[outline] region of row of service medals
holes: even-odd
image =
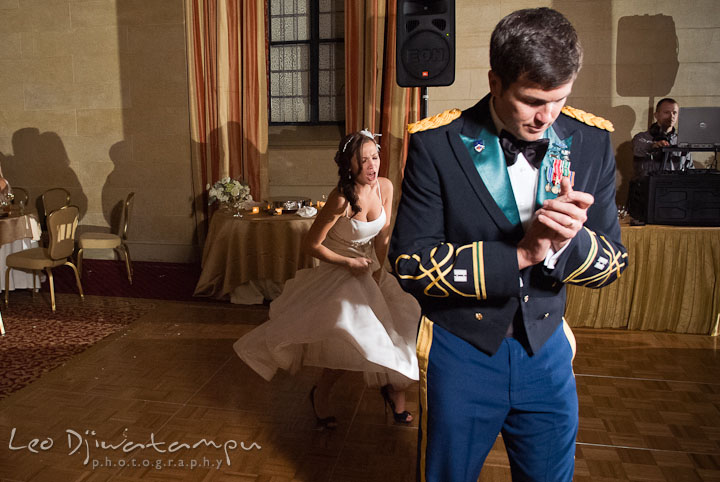
[[[574,172],[570,170],[571,163],[569,160],[570,150],[563,144],[559,146],[554,145],[550,146],[548,153],[552,161],[552,165],[546,168],[546,178],[547,182],[545,188],[546,192],[551,192],[556,195],[560,193],[560,185],[563,177],[569,177],[572,186],[574,183]]]

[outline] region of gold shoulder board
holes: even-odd
[[[446,110],[438,114],[431,117],[425,118],[417,122],[409,124],[407,129],[410,134],[446,125],[461,116],[461,110],[457,108]]]
[[[565,105],[561,112],[566,115],[584,123],[588,125],[607,130],[610,132],[614,132],[614,125],[608,120],[585,111]]]

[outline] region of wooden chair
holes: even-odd
[[[126,240],[134,198],[134,191],[128,194],[123,206],[122,215],[118,234],[110,233],[105,233],[85,232],[79,235],[78,240],[79,249],[77,255],[77,264],[80,275],[82,276],[82,262],[84,249],[110,249],[115,250],[124,256],[129,283],[132,284],[132,265]]]
[[[65,206],[50,213],[47,218],[49,237],[49,244],[47,248],[41,247],[33,248],[8,255],[6,259],[5,286],[9,286],[10,269],[21,269],[35,272],[45,269],[47,273],[50,287],[52,312],[56,310],[53,275],[52,268],[64,265],[70,266],[74,272],[80,297],[84,298],[82,287],[77,269],[71,260],[75,246],[75,236],[79,218],[79,210],[77,206]],[[5,289],[5,305],[9,304],[9,290]]]

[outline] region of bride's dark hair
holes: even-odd
[[[339,191],[349,202],[353,213],[353,217],[359,213],[361,209],[357,204],[358,198],[355,192],[355,184],[356,176],[352,169],[352,159],[359,156],[360,149],[365,142],[374,142],[374,140],[366,135],[359,132],[355,132],[345,136],[340,142],[334,160],[338,167],[338,175],[339,177],[337,187]]]

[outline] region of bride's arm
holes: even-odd
[[[331,228],[343,214],[347,207],[347,200],[335,188],[330,194],[325,205],[319,212],[316,219],[308,232],[305,236],[303,242],[303,250],[308,254],[322,261],[346,267],[356,275],[364,273],[373,261],[367,258],[354,258],[343,256],[329,249],[322,244]]]

